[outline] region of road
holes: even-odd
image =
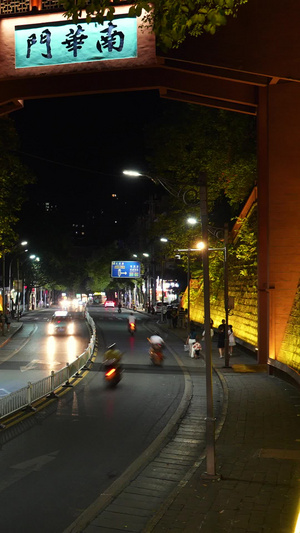
[[[2,396],[20,389],[28,384],[28,382],[34,382],[44,378],[50,374],[52,370],[57,371],[65,366],[83,352],[87,345],[89,338],[89,331],[86,322],[83,318],[82,313],[73,313],[75,323],[76,327],[74,336],[51,336],[47,335],[47,324],[54,311],[49,309],[43,309],[29,314],[22,318],[23,326],[22,330],[0,349],[0,366],[1,374],[0,395]]]
[[[150,328],[156,328],[152,317],[137,314],[137,332],[132,338],[127,331],[128,312],[117,313],[116,309],[90,308],[90,313],[95,320],[99,341],[99,352],[91,371],[74,387],[45,409],[12,428],[0,433],[1,452],[0,465],[1,530],[16,533],[26,532],[61,533],[75,520],[78,515],[106,490],[151,443],[165,427],[181,401],[184,388],[184,377],[172,353],[168,351],[164,368],[154,368],[149,365],[147,336]],[[22,373],[38,376],[47,369],[43,367],[49,364],[49,355],[45,333],[46,321],[42,315],[27,318],[23,328],[38,326],[27,344],[9,360],[10,364],[25,368],[34,364],[33,360],[44,361],[35,368]],[[108,389],[105,385],[100,363],[104,347],[114,341],[124,353],[124,377],[116,389]],[[60,348],[52,358],[60,364],[68,358],[67,339],[57,339]],[[84,341],[84,323],[79,338]]]

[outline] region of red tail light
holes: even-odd
[[[117,371],[115,370],[117,369],[114,368],[110,369],[110,370],[106,372],[106,377],[110,377]]]

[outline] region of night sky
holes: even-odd
[[[111,202],[111,193],[117,194],[119,205],[126,203],[130,213],[139,213],[143,207],[143,203],[148,196],[152,185],[149,180],[130,180],[122,175],[122,169],[131,168],[147,172],[146,149],[144,138],[144,127],[160,113],[162,102],[157,91],[141,91],[131,93],[99,94],[95,95],[25,101],[23,109],[11,114],[21,141],[20,155],[23,161],[32,171],[36,177],[36,184],[28,188],[29,202],[25,202],[22,215],[24,219],[37,203],[49,202],[60,206],[72,218],[75,212],[84,214],[87,210],[96,212],[105,209],[112,215]]]

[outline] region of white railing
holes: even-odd
[[[55,390],[64,385],[68,386],[71,378],[80,372],[81,369],[86,366],[87,362],[91,359],[94,351],[96,339],[96,329],[94,321],[86,310],[85,317],[91,329],[92,334],[88,345],[85,351],[72,362],[67,364],[67,366],[56,372],[52,371],[50,376],[48,376],[43,379],[33,383],[29,382],[27,386],[4,397],[0,398],[0,420],[5,417],[17,411],[27,408],[32,408],[32,404],[38,400],[49,395],[55,395]]]

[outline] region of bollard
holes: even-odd
[[[27,389],[27,405],[25,409],[26,410],[32,411],[36,411],[36,410],[31,404],[32,399],[31,396],[32,386],[31,382],[28,382]]]
[[[66,383],[63,385],[61,386],[66,387],[71,387],[74,385],[70,384],[69,380],[70,378],[70,367],[68,361],[66,364],[68,377]]]
[[[56,393],[54,391],[54,379],[55,373],[52,369],[50,377],[50,387],[51,391],[47,396],[47,398],[56,398],[58,397]]]

